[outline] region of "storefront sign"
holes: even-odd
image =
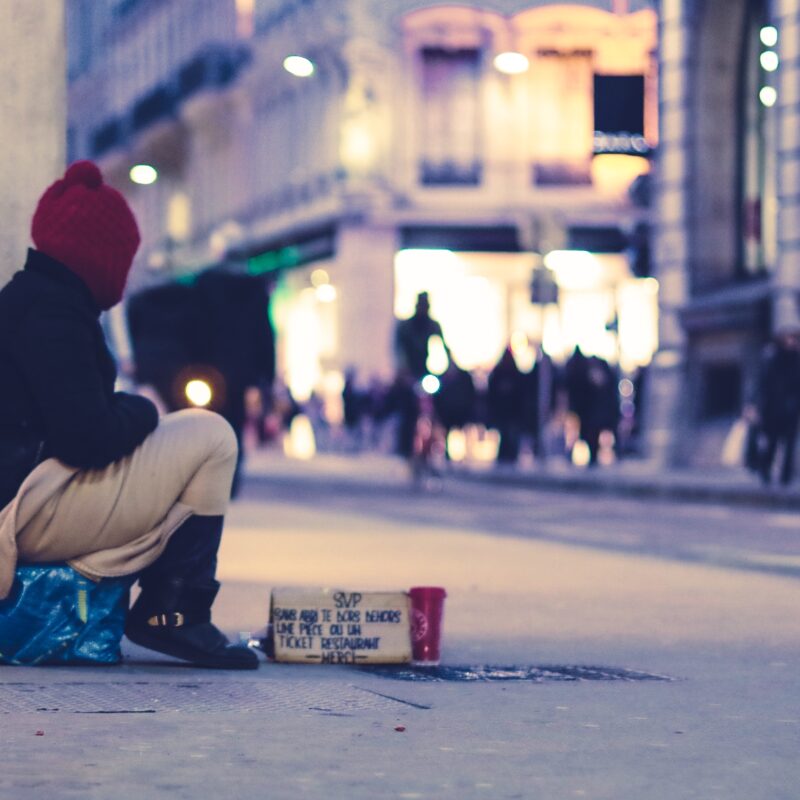
[[[407,663],[411,661],[409,598],[405,592],[363,592],[328,589],[287,589],[273,589],[271,600],[270,617],[274,639],[275,660],[281,662],[350,664],[373,663]]]

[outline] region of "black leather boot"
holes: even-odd
[[[132,642],[146,648],[190,662],[200,667],[220,669],[258,669],[258,656],[244,645],[231,645],[226,637],[211,621],[211,608],[220,584],[214,581],[199,585],[189,584],[178,577],[146,583],[128,615],[125,634]]]

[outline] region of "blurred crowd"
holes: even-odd
[[[346,368],[341,388],[296,399],[275,370],[275,337],[268,315],[270,284],[263,279],[214,268],[198,275],[190,282],[161,285],[137,294],[129,301],[127,319],[133,350],[135,383],[150,389],[166,411],[202,404],[222,414],[234,428],[241,450],[277,443],[304,456],[317,452],[390,452],[423,467],[459,461],[495,462],[503,467],[560,456],[577,465],[596,467],[637,451],[643,374],[625,375],[605,360],[576,348],[566,362],[558,365],[540,349],[531,370],[520,370],[510,344],[491,369],[469,371],[460,367],[447,344],[440,324],[431,317],[428,294],[420,292],[413,315],[396,323],[394,342],[394,371],[391,379],[360,375],[355,367]],[[442,361],[440,370],[431,369],[431,342],[437,341]],[[205,389],[205,397],[194,398],[191,388]]]
[[[382,381],[374,376],[362,378],[354,367],[347,370],[341,395],[332,398],[314,394],[304,403],[297,402],[283,383],[276,381],[270,402],[266,407],[255,397],[251,405],[251,421],[260,445],[282,440],[299,417],[309,422],[316,451],[348,453],[377,452],[413,459],[426,444],[432,449],[428,456],[443,461],[489,461],[508,466],[560,458],[582,466],[595,467],[637,452],[641,417],[636,401],[645,374],[623,377],[615,367],[596,356],[585,356],[577,346],[565,364],[557,365],[541,351],[531,371],[521,371],[509,347],[491,370],[470,372],[459,367],[452,357],[444,374],[417,379],[407,369],[399,369],[391,381]]]

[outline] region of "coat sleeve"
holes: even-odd
[[[47,314],[29,314],[24,323],[20,335],[21,368],[29,384],[45,426],[47,453],[70,465],[84,469],[101,468],[131,453],[158,425],[158,414],[154,405],[146,398],[121,392],[111,393],[106,389],[98,360],[93,322],[76,309],[67,306],[59,308],[47,308]]]

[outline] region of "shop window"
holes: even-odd
[[[591,160],[593,153],[593,86],[592,53],[588,51],[559,52],[553,51],[540,51],[532,61],[530,75],[533,182],[538,186],[559,185],[587,185],[591,183]]]
[[[421,61],[422,89],[420,160],[420,180],[423,185],[476,185],[480,183],[482,166],[480,156],[480,118],[479,85],[481,54],[477,48],[448,49],[436,47],[426,47],[420,51]]]
[[[702,412],[705,419],[711,419],[735,416],[740,413],[742,404],[742,373],[741,368],[738,364],[728,363],[705,364],[702,368]]]
[[[741,201],[739,226],[740,256],[743,274],[758,273],[768,269],[774,264],[777,244],[776,139],[776,73],[779,68],[777,52],[777,29],[768,25],[765,3],[749,3],[749,13],[746,21],[744,55],[741,88],[741,136],[740,195]]]
[[[644,136],[645,122],[645,75],[614,75],[594,74],[593,79],[594,153],[601,154],[646,155],[649,148]]]

